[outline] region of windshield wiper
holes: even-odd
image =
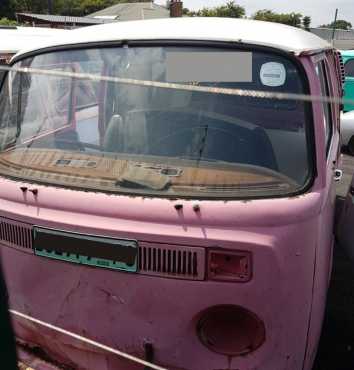
[[[178,156],[173,158],[184,160],[189,160],[199,162],[205,162],[219,164],[223,164],[231,166],[235,165],[234,163],[216,159],[213,158],[201,157],[198,155],[185,155],[181,156]]]
[[[181,155],[183,156],[178,156],[174,158],[180,159],[193,160],[199,161],[216,162],[220,162],[219,160],[211,158],[202,157],[198,155]]]

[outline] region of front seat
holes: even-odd
[[[104,151],[109,152],[136,154],[149,154],[148,145],[145,112],[133,111],[127,113],[124,120],[120,115],[113,115],[107,126],[103,142]]]
[[[104,137],[103,144],[103,148],[105,152],[117,152],[119,148],[119,139],[120,135],[123,131],[123,123],[122,119],[120,115],[113,115],[110,120],[107,126]]]

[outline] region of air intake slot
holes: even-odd
[[[0,243],[6,246],[22,250],[29,253],[33,253],[32,246],[32,227],[31,225],[19,222],[6,218],[0,217]]]
[[[142,274],[165,277],[195,280],[204,280],[205,274],[205,251],[203,248],[161,244],[145,243],[139,243],[139,272]]]
[[[345,69],[343,59],[341,55],[340,56],[340,65],[341,79],[343,85],[345,82]]]
[[[343,58],[340,52],[336,52],[337,55],[339,60],[340,74],[340,76],[342,84],[346,83],[345,82],[345,69],[344,65]]]

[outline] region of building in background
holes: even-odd
[[[169,8],[161,5],[155,4],[153,1],[149,2],[125,3],[120,3],[107,8],[97,12],[88,15],[89,18],[109,20],[124,21],[138,20],[151,19],[175,17],[182,17],[183,13],[183,3],[178,0],[171,0]]]
[[[336,29],[334,33],[333,45],[337,48],[343,50],[349,50],[354,49],[354,30],[348,30]],[[332,42],[333,29],[327,28],[310,28],[310,32],[311,32],[324,39],[328,41],[328,42]]]
[[[179,0],[170,0],[168,7],[156,4],[152,1],[150,2],[128,3],[120,3],[91,14],[85,17],[76,17],[60,15],[21,13],[16,13],[17,21],[22,24],[37,27],[64,28],[68,29],[96,25],[120,21],[125,21],[149,19],[167,18],[172,17],[183,17],[183,2]]]
[[[42,14],[22,13],[17,13],[16,16],[18,22],[25,25],[29,25],[35,27],[42,27],[57,28],[68,29],[81,27],[101,24],[108,23],[115,20],[110,20],[94,18],[86,17],[78,17],[55,15]]]

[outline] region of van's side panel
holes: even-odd
[[[325,183],[322,190],[323,194],[323,201],[318,220],[316,253],[313,292],[313,297],[309,327],[309,332],[306,356],[304,365],[304,369],[311,369],[314,361],[322,326],[324,316],[328,286],[330,278],[332,256],[334,241],[334,232],[333,228],[334,220],[335,198],[336,196],[334,182],[334,171],[338,162],[339,148],[339,132],[338,128],[339,112],[338,106],[332,108],[333,133],[330,148],[327,156],[324,137],[323,109],[322,103],[314,103],[313,105],[313,114],[315,118],[317,154],[317,162],[325,164]],[[339,81],[337,80],[333,58],[329,55],[323,55],[329,75],[329,80],[334,96],[338,96],[338,87]],[[309,76],[312,76],[311,81],[311,94],[315,96],[321,96],[321,91],[319,81],[314,70],[314,65],[310,63],[304,63]],[[317,57],[312,59],[313,62],[318,62],[319,58]]]

